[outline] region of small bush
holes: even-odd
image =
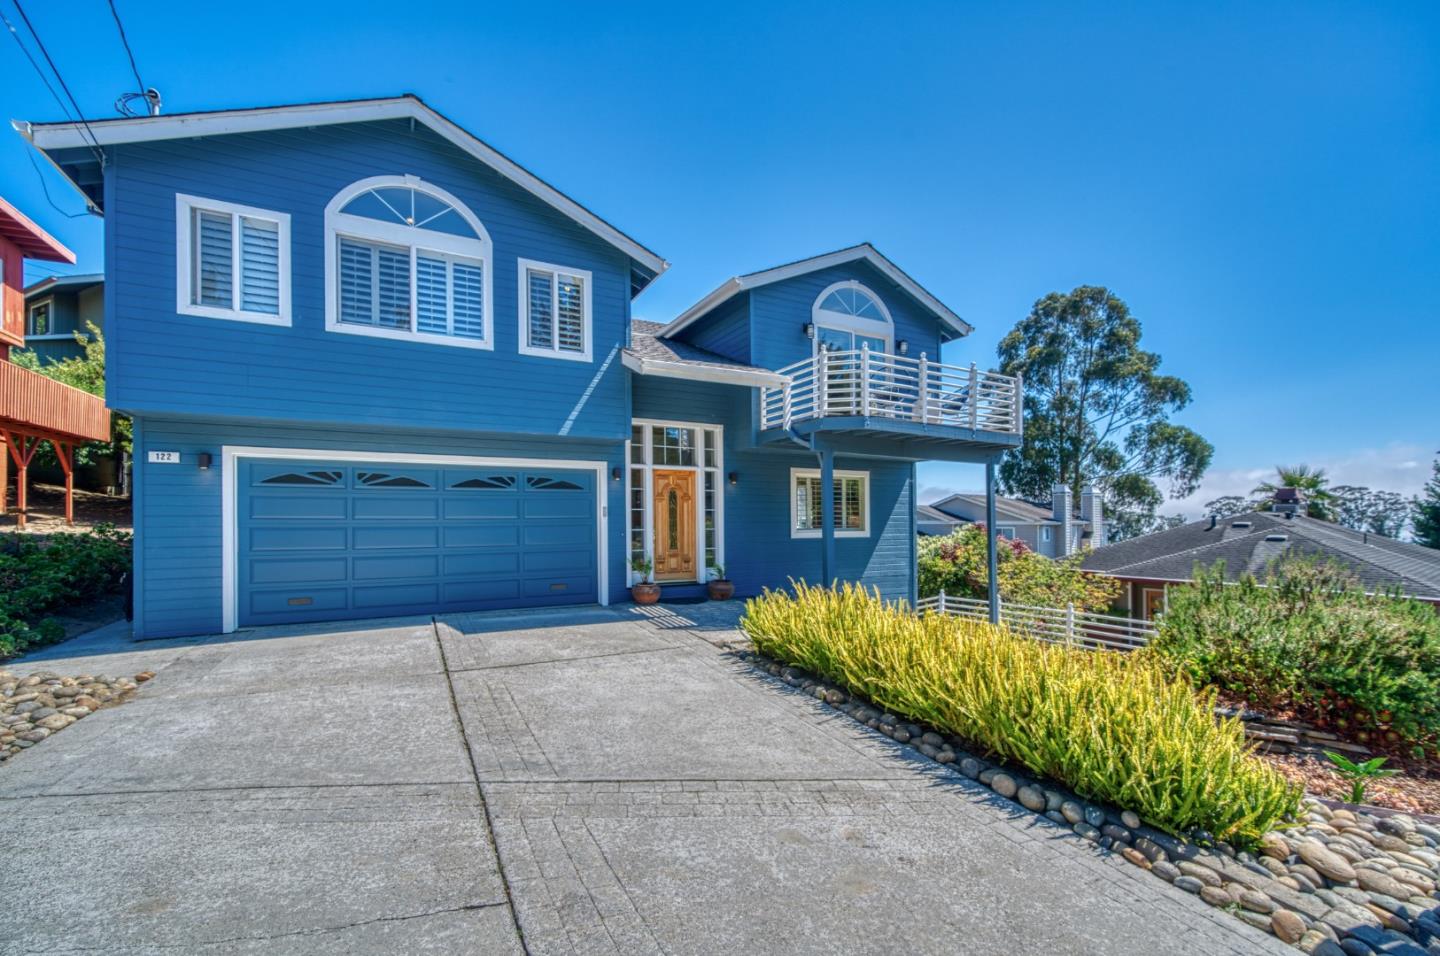
[[[1310,559],[1278,561],[1259,580],[1249,575],[1237,583],[1225,584],[1222,565],[1197,570],[1192,585],[1173,590],[1150,651],[1183,668],[1196,681],[1230,690],[1259,708],[1286,709],[1341,729],[1382,735],[1388,742],[1433,745],[1440,732],[1440,615],[1428,604],[1384,595],[1368,595],[1347,570]]]
[[[15,534],[0,541],[0,657],[18,654],[27,648],[64,639],[64,629],[47,615],[71,605],[87,603],[116,590],[131,566],[131,535],[103,525],[91,532],[58,534],[47,537]]]
[[[941,728],[984,747],[989,753],[1066,784],[1081,796],[1131,809],[1160,828],[1178,834],[1201,828],[1222,839],[1250,842],[1298,810],[1300,791],[1251,754],[1238,720],[1217,722],[1212,714],[1213,695],[1197,695],[1189,684],[1152,659],[1114,653],[1074,650],[1025,638],[982,622],[931,614],[919,618],[902,602],[890,604],[856,586],[833,590],[797,584],[792,595],[772,591],[748,602],[742,626],[762,653],[833,680],[894,713]]]
[[[1002,599],[1009,603],[1061,608],[1073,603],[1077,609],[1105,612],[1120,593],[1123,585],[1116,579],[1092,576],[1080,570],[1081,554],[1055,560],[1031,551],[1023,542],[1001,537],[997,544],[997,564]],[[981,598],[988,594],[987,546],[984,526],[972,523],[946,536],[926,536],[920,538],[917,549],[919,596],[930,597],[943,590],[950,596]]]

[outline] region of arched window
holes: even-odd
[[[893,351],[893,323],[888,310],[878,296],[857,281],[842,281],[829,286],[817,297],[811,314],[816,330],[815,338],[816,348],[837,351],[859,350],[867,344],[870,350],[888,353]]]
[[[362,180],[339,192],[326,208],[327,329],[336,331],[488,349],[492,348],[492,244],[483,223],[453,195],[414,176],[383,176]]]

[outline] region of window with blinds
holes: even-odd
[[[868,536],[868,474],[861,472],[835,473],[834,480],[835,533],[840,536]],[[792,501],[792,537],[819,536],[823,522],[822,497],[822,483],[818,471],[810,472],[792,471],[793,492]]]
[[[178,256],[180,284],[177,308],[181,313],[288,325],[289,276],[288,271],[288,244],[289,216],[285,214],[193,197],[177,196],[177,212],[181,225],[181,245]]]
[[[378,177],[354,184],[333,198],[326,212],[334,274],[327,303],[327,327],[332,330],[490,349],[489,303],[490,241],[479,221],[452,196],[413,177]]]
[[[521,353],[587,361],[591,358],[591,273],[520,259]]]

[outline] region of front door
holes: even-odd
[[[654,574],[656,582],[696,580],[696,476],[694,472],[655,470],[654,475],[653,524],[655,537],[654,546]]]

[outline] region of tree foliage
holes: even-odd
[[[1203,507],[1205,515],[1220,518],[1231,517],[1249,512],[1255,509],[1255,505],[1248,499],[1242,496],[1230,495],[1217,498],[1205,503]]]
[[[1396,492],[1370,489],[1362,486],[1341,485],[1330,488],[1332,509],[1337,523],[1351,529],[1398,539],[1411,521],[1413,502]]]
[[[1060,608],[1073,603],[1079,610],[1106,611],[1119,595],[1121,584],[1115,579],[1090,575],[1079,569],[1083,554],[1054,561],[1032,551],[1021,541],[999,537],[997,549],[998,572],[1002,599],[1011,603]],[[988,594],[987,543],[983,524],[970,524],[946,536],[922,536],[918,546],[919,593],[924,598],[944,590],[949,596],[983,598]]]
[[[1280,488],[1294,488],[1301,492],[1305,500],[1307,516],[1318,520],[1335,521],[1334,495],[1329,489],[1329,479],[1323,468],[1313,468],[1303,463],[1294,466],[1276,465],[1276,480],[1261,482],[1251,491],[1263,501],[1269,501]]]
[[[1184,380],[1159,373],[1161,357],[1140,347],[1141,325],[1122,300],[1104,287],[1082,286],[1068,293],[1053,292],[1036,302],[1030,313],[1000,343],[998,351],[1003,373],[1025,376],[1025,445],[1007,455],[999,474],[1007,493],[1029,498],[1048,499],[1055,484],[1066,483],[1077,498],[1086,484],[1094,484],[1102,495],[1115,537],[1152,519],[1167,493],[1180,498],[1193,492],[1213,456],[1213,446],[1195,432],[1168,419],[1191,402],[1191,389]]]
[[[1416,542],[1430,548],[1440,549],[1440,458],[1433,465],[1432,476],[1425,486],[1421,495],[1416,497],[1413,502],[1413,535]]]
[[[19,350],[12,352],[11,358],[17,364],[62,383],[103,398],[105,394],[105,344],[102,332],[93,322],[86,322],[89,338],[81,333],[76,333],[76,339],[85,349],[84,355],[43,363],[33,351]],[[121,451],[130,452],[132,443],[132,425],[129,418],[112,414],[112,440],[108,442],[93,442],[77,446],[75,456],[77,464],[89,464],[98,455]],[[39,462],[54,462],[53,451],[46,442],[36,456]]]

